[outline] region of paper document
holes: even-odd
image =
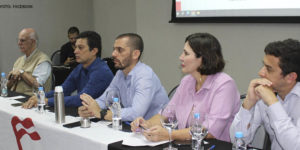
[[[169,141],[153,142],[152,142],[148,140],[140,133],[131,133],[130,136],[126,137],[126,139],[124,139],[122,144],[124,145],[131,146],[155,146],[166,143]]]
[[[19,99],[26,98],[23,96],[16,96],[12,97],[7,97],[10,99],[15,99],[13,100]]]

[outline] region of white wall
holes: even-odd
[[[117,36],[122,33],[132,32],[136,33],[136,9],[135,0],[94,0],[93,11],[94,9],[94,19],[95,31],[96,31],[101,34],[103,47],[102,50],[102,58],[111,56],[113,44],[116,37]]]
[[[250,80],[257,77],[257,73],[262,65],[263,51],[266,44],[272,41],[288,38],[293,38],[300,39],[300,24],[261,24],[247,23],[243,24],[239,23],[195,23],[189,24],[185,23],[167,23],[171,18],[171,6],[172,0],[94,0],[94,14],[95,30],[99,32],[103,39],[103,57],[111,56],[111,51],[114,39],[118,34],[129,32],[136,32],[144,38],[145,50],[143,54],[142,61],[151,66],[160,78],[167,91],[170,91],[175,85],[179,83],[183,75],[180,70],[180,63],[178,58],[183,48],[185,37],[191,33],[200,32],[208,32],[216,36],[219,40],[223,49],[223,54],[226,61],[226,66],[224,71],[231,75],[235,80],[241,93],[245,93]]]
[[[293,38],[300,39],[300,24],[253,24],[247,23],[243,24],[239,23],[203,23],[181,24],[167,23],[171,18],[171,0],[136,0],[136,9],[137,33],[141,34],[145,42],[145,51],[143,61],[151,66],[159,76],[163,84],[168,91],[176,84],[180,81],[181,76],[181,72],[179,68],[179,62],[178,58],[183,49],[184,41],[187,35],[197,32],[207,32],[216,36],[219,40],[223,49],[223,54],[226,61],[225,71],[234,78],[239,88],[241,93],[245,93],[251,79],[257,77],[257,73],[261,66],[262,66],[263,50],[267,43],[276,40],[281,40],[287,38]]]
[[[33,5],[33,8],[25,8],[21,9],[13,8],[0,8],[0,27],[1,31],[0,38],[0,70],[2,71],[9,72],[12,68],[14,62],[18,57],[22,55],[19,50],[17,44],[17,37],[20,30],[25,27],[30,27],[35,28],[39,36],[40,40],[39,48],[50,56],[55,50],[60,49],[61,45],[68,41],[67,35],[67,31],[70,26],[78,26],[80,30],[93,30],[93,17],[91,17],[93,13],[92,8],[92,1],[86,0],[15,0],[1,0],[1,5],[6,4],[24,4]]]

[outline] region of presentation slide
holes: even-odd
[[[300,16],[300,0],[176,0],[176,16],[179,17],[224,17],[228,16],[232,17],[237,16]]]

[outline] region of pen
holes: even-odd
[[[142,126],[139,124],[138,127],[135,132],[143,132],[144,130],[148,130],[146,129]],[[137,125],[137,124],[136,123],[136,125]]]
[[[211,150],[215,148],[215,145],[212,145],[211,147],[206,150]]]
[[[132,122],[125,121],[124,123],[130,126],[130,123]]]
[[[124,123],[127,125],[131,126],[131,122],[125,121]],[[145,128],[140,125],[138,127],[142,129],[143,130],[147,130]]]
[[[143,129],[141,130],[146,130],[143,126],[139,125],[139,128]]]

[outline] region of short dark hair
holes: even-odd
[[[139,60],[141,56],[144,48],[144,45],[143,40],[141,36],[135,33],[124,33],[126,34],[122,34],[116,37],[116,39],[118,39],[122,38],[127,37],[129,38],[129,42],[127,43],[128,45],[131,49],[132,50],[139,50],[140,52]]]
[[[86,31],[81,33],[80,33],[76,39],[82,39],[86,38],[87,39],[88,47],[89,45],[89,50],[92,50],[94,48],[98,48],[98,50],[97,57],[101,57],[101,52],[102,46],[101,41],[101,37],[97,32],[91,31]]]
[[[185,40],[186,43],[187,41],[189,45],[192,49],[196,55],[197,59],[198,58],[202,57],[202,65],[198,68],[198,72],[199,72],[204,75],[209,75],[217,73],[222,71],[225,65],[221,49],[221,46],[218,40],[212,35],[208,33],[196,33],[189,35]]]
[[[285,76],[290,73],[293,72],[297,73],[297,81],[300,81],[300,43],[298,40],[290,39],[285,39],[287,40],[271,42],[266,46],[264,51],[266,55],[271,55],[279,58],[279,67],[280,67],[282,71],[282,75]]]
[[[73,26],[68,29],[68,34],[72,34],[76,33],[79,34],[79,29],[77,27]]]

